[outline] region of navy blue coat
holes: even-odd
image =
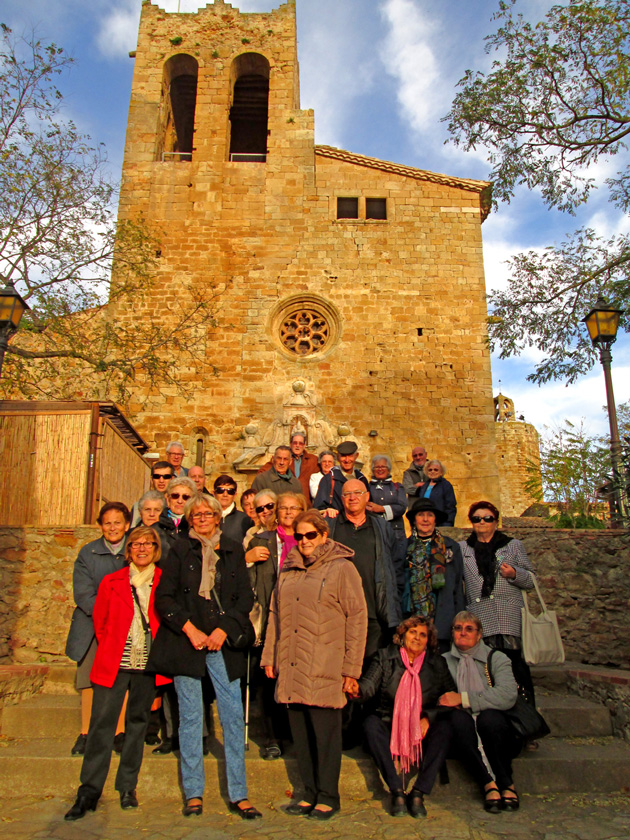
[[[335,466],[329,473],[322,478],[319,485],[316,496],[313,502],[313,507],[319,510],[325,510],[328,508],[332,508],[340,512],[344,510],[341,496],[341,492],[343,485],[348,480],[339,467]],[[369,484],[368,480],[362,472],[355,469],[353,478],[362,481],[366,488],[369,492]]]
[[[437,479],[435,486],[431,489],[430,499],[436,506],[447,515],[447,520],[442,524],[447,527],[454,527],[457,510],[456,498],[452,484],[442,476]],[[424,498],[425,492],[430,483],[428,480],[418,489],[417,498]]]

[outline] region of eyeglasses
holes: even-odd
[[[130,549],[136,549],[140,550],[147,551],[152,547],[154,548],[157,547],[157,543],[153,542],[136,541],[130,544]]]
[[[280,506],[282,507],[278,507],[278,511],[287,512],[297,512],[302,510],[302,508],[298,506]]]
[[[496,521],[496,517],[489,515],[482,517],[474,514],[471,518],[471,522],[477,524],[483,521],[483,522],[490,523]]]
[[[152,476],[151,476],[153,480],[169,480],[173,478],[173,474],[172,473],[166,474],[152,473]]]
[[[209,512],[199,512],[197,513],[193,513],[191,518],[198,521],[213,518],[216,514]]]
[[[255,511],[259,514],[265,511],[270,511],[275,508],[275,503],[271,502],[263,505],[256,506]]]
[[[180,498],[184,501],[188,501],[191,497],[191,495],[189,494],[184,494],[186,493],[181,494],[173,492],[174,493],[170,493],[170,498],[174,500],[179,500]]]
[[[363,496],[368,492],[366,491],[356,491],[354,492],[350,491],[352,492],[341,493],[342,498],[359,497]]]
[[[232,496],[234,496],[237,492],[236,488],[229,486],[230,487],[226,486],[222,487],[219,487],[215,489],[215,493],[226,493]]]
[[[470,634],[478,632],[478,628],[474,625],[465,625],[457,624],[453,626],[453,631],[459,633],[470,633]]]
[[[311,541],[315,539],[318,535],[318,532],[315,530],[304,533],[294,533],[294,537],[297,542],[300,542],[305,539]]]

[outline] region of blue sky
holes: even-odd
[[[449,110],[456,84],[466,69],[486,69],[492,60],[484,52],[483,37],[496,29],[491,19],[499,0],[324,0],[297,0],[299,49],[302,108],[315,108],[316,142],[425,169],[466,177],[487,178],[489,169],[482,151],[467,154],[447,143],[446,126],[439,121]],[[74,69],[61,80],[65,115],[72,118],[80,129],[107,147],[112,174],[120,176],[133,63],[128,54],[135,46],[141,0],[1,0],[0,19],[20,34],[34,27],[40,40],[59,43],[76,59]],[[566,233],[585,223],[606,234],[628,229],[629,220],[607,204],[603,190],[574,218],[546,209],[537,195],[520,189],[509,205],[501,205],[483,225],[485,270],[488,289],[500,287],[508,278],[504,261],[519,251],[559,243]],[[493,384],[514,399],[517,412],[540,429],[568,418],[577,423],[584,417],[590,433],[606,432],[604,381],[599,367],[567,388],[561,382],[538,387],[525,381],[537,354],[533,352],[508,361],[493,360]],[[613,346],[613,375],[617,404],[630,399],[630,338],[626,335]],[[552,4],[546,0],[519,0],[518,7],[530,19],[539,19]],[[279,0],[237,0],[232,4],[244,12],[267,11],[279,5]],[[181,12],[191,12],[206,4],[192,0],[180,0]],[[177,11],[178,0],[153,0],[168,11]],[[620,169],[619,159],[609,168]]]

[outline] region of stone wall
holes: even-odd
[[[523,421],[509,420],[496,423],[495,427],[497,448],[497,462],[500,479],[500,502],[498,506],[504,515],[518,517],[532,504],[539,501],[539,497],[526,491],[525,486],[532,476],[531,467],[540,465],[539,436],[534,426]]]
[[[630,534],[622,532],[567,531],[511,528],[510,533],[523,541],[536,570],[547,606],[557,611],[568,660],[586,663],[630,668],[630,577]],[[81,546],[100,535],[97,528],[83,526],[75,528],[0,528],[0,662],[25,664],[63,660],[66,637],[74,605],[72,595],[72,573],[74,561]],[[462,529],[444,529],[459,540],[469,533]]]
[[[0,662],[31,663],[55,661],[64,658],[65,642],[74,606],[72,591],[73,565],[81,546],[100,536],[100,529],[92,526],[79,526],[72,528],[0,528]]]

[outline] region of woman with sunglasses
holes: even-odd
[[[152,526],[159,535],[162,549],[162,556],[166,557],[171,548],[178,538],[188,534],[188,524],[184,515],[184,510],[187,502],[197,494],[197,488],[193,481],[186,477],[179,478],[173,477],[166,488],[166,505],[157,522]]]
[[[361,672],[367,632],[367,608],[360,576],[350,559],[355,554],[352,550],[330,539],[327,522],[318,511],[309,510],[298,515],[293,524],[296,544],[289,552],[281,568],[270,606],[269,620],[261,664],[270,680],[277,677],[276,698],[278,703],[287,704],[290,724],[303,786],[303,797],[288,805],[285,810],[288,814],[322,820],[329,820],[340,807],[338,786],[342,751],[342,710],[346,703],[345,692],[354,691]]]
[[[79,820],[89,810],[95,810],[108,774],[117,723],[127,691],[128,695],[125,724],[125,737],[115,783],[123,810],[137,807],[136,787],[143,756],[144,740],[157,684],[169,681],[145,671],[150,645],[149,639],[155,636],[159,623],[154,607],[154,593],[161,574],[155,564],[159,561],[161,552],[160,542],[154,530],[145,526],[138,526],[128,538],[124,550],[127,566],[107,575],[100,584],[92,615],[98,645],[90,677],[93,688],[92,710],[76,802],[64,817],[69,821]]]
[[[470,506],[468,516],[473,528],[472,534],[465,540],[460,542],[464,563],[467,609],[479,618],[483,626],[483,641],[488,647],[502,651],[511,661],[517,683],[521,686],[530,702],[534,703],[534,689],[529,667],[522,656],[521,625],[521,610],[523,606],[523,592],[533,589],[533,568],[522,543],[498,530],[499,510],[489,501],[478,501]]]
[[[278,575],[290,551],[297,544],[294,535],[294,522],[297,516],[308,508],[304,495],[291,492],[283,493],[277,497],[277,504],[273,509],[269,507],[271,500],[270,491],[262,490],[255,497],[256,511],[264,525],[271,522],[271,514],[275,511],[275,521],[252,539],[246,557],[247,562],[254,560],[249,572],[255,596],[261,609],[261,641],[264,641],[268,618],[269,606]],[[275,702],[275,682],[254,678],[255,683],[259,681],[257,696],[261,705],[262,716],[265,727],[265,739],[261,752],[263,760],[276,760],[282,755],[282,740],[288,736],[288,722],[285,709]],[[252,674],[262,676],[254,664]]]

